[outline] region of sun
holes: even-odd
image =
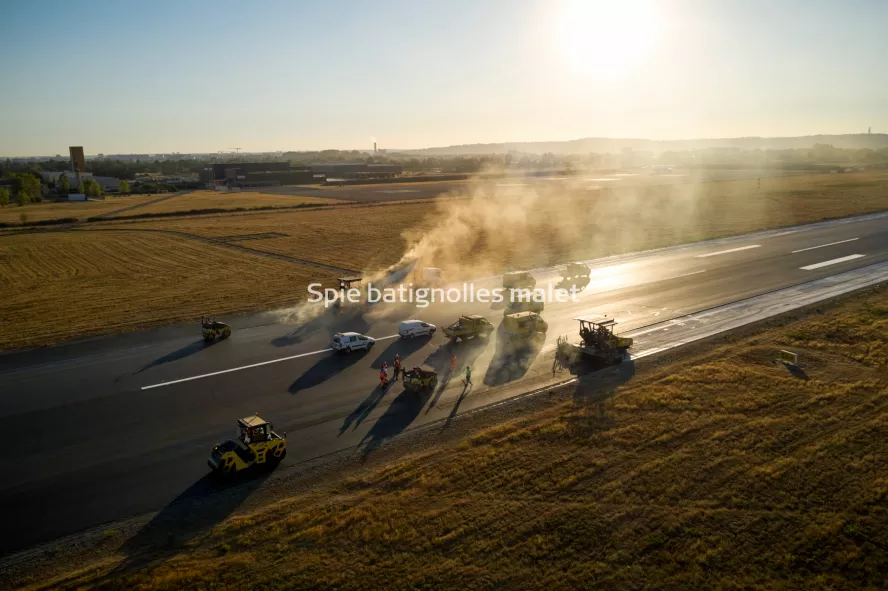
[[[637,66],[650,56],[658,34],[658,17],[655,4],[652,0],[563,0],[557,33],[564,60],[573,70],[587,74],[618,74],[627,72]]]

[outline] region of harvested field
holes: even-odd
[[[619,190],[576,190],[549,183],[547,192],[529,193],[520,188],[490,190],[490,185],[474,185],[476,198],[343,208],[330,210],[265,213],[140,222],[139,227],[176,229],[206,236],[226,236],[277,231],[289,236],[254,242],[255,248],[355,269],[378,270],[398,261],[408,246],[420,240],[433,241],[421,254],[428,265],[444,268],[452,278],[556,264],[573,259],[592,258],[772,228],[888,209],[888,172],[833,175],[783,176],[760,179],[749,179]],[[349,236],[349,248],[330,238],[333,232]]]
[[[186,193],[158,203],[134,210],[131,214],[150,214],[180,212],[208,209],[224,209],[270,207],[291,207],[311,205],[340,204],[344,202],[339,199],[330,199],[321,197],[289,195],[276,195],[250,191],[227,193],[205,190],[198,190]]]
[[[183,219],[146,220],[129,224],[125,227],[155,228],[182,231],[215,238],[276,232],[287,236],[253,241],[249,242],[249,247],[358,270],[384,267],[399,259],[407,246],[402,234],[417,227],[431,227],[435,219],[429,216],[435,209],[434,203],[430,203],[383,205],[368,207],[347,207],[309,211],[279,212],[259,212],[240,215],[217,215]],[[348,239],[346,245],[337,236]]]
[[[73,218],[84,220],[90,217],[104,214],[120,209],[147,202],[162,196],[156,195],[131,195],[123,196],[107,197],[103,200],[79,202],[51,202],[31,203],[21,206],[12,204],[0,209],[0,223],[20,224],[20,214],[25,214],[29,222],[41,221],[54,219]]]
[[[329,279],[324,271],[307,269],[282,261],[240,252],[221,246],[154,233],[72,231],[0,237],[0,299],[3,303],[0,337],[0,350],[50,344],[75,337],[139,329],[177,322],[190,321],[209,311],[220,314],[251,309],[260,310],[294,303],[312,281]]]
[[[74,570],[53,578],[37,568],[26,579],[35,588],[135,588],[147,590],[227,588],[494,589],[880,589],[888,566],[888,386],[888,293],[883,289],[803,319],[772,321],[772,330],[721,345],[701,345],[643,367],[634,379],[612,391],[562,391],[551,408],[448,439],[388,464],[331,477],[322,489],[293,495],[260,509],[224,517],[197,531],[172,512],[155,533],[156,546],[131,547],[121,538],[101,557],[71,545],[72,557],[47,554],[55,565],[69,563]],[[792,371],[772,361],[777,351],[788,346],[799,352],[803,368]]]

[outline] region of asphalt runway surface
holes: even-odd
[[[809,174],[803,171],[719,170],[677,170],[667,174],[654,174],[645,170],[627,173],[587,173],[568,177],[555,174],[535,177],[509,177],[479,181],[443,181],[358,185],[338,187],[334,186],[300,185],[261,189],[265,193],[322,197],[360,202],[376,202],[433,199],[447,194],[464,195],[472,185],[488,183],[495,186],[511,187],[541,185],[560,183],[575,188],[585,189],[614,188],[674,184],[688,182],[705,182]]]
[[[236,419],[258,413],[288,435],[288,454],[282,469],[347,449],[365,456],[403,431],[438,421],[445,426],[461,413],[511,398],[546,380],[557,336],[577,334],[576,316],[606,315],[619,321],[618,332],[636,336],[636,351],[651,350],[670,336],[668,331],[646,332],[643,327],[737,300],[888,261],[888,216],[871,217],[776,231],[595,261],[591,277],[576,301],[547,304],[543,315],[550,327],[541,347],[517,355],[504,349],[498,336],[451,345],[439,330],[464,313],[482,314],[499,325],[503,307],[486,303],[433,305],[423,309],[407,305],[354,306],[342,313],[330,310],[306,322],[285,322],[271,313],[236,320],[231,339],[205,346],[198,325],[176,327],[0,356],[0,415],[8,433],[0,454],[3,477],[0,487],[6,534],[0,543],[2,554],[113,521],[161,509],[203,480],[208,471],[205,458],[214,443],[234,436]],[[383,361],[390,363],[398,352],[406,368],[421,364],[439,370],[442,383],[435,392],[424,395],[407,394],[399,383],[381,391],[377,371]],[[329,351],[333,332],[359,331],[379,339],[372,351],[341,355]],[[399,321],[415,317],[440,326],[435,337],[406,340],[396,338]],[[564,286],[558,268],[533,270],[539,287]],[[474,386],[465,389],[460,379],[467,363],[472,365]],[[501,276],[476,280],[475,288],[501,286]],[[458,375],[447,376],[451,355],[458,357]]]

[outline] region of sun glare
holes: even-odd
[[[576,71],[587,74],[621,74],[640,64],[651,54],[658,31],[658,16],[654,2],[647,0],[564,0],[558,30],[559,40],[565,61]]]

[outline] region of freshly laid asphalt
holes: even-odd
[[[400,340],[396,335],[399,321],[416,317],[443,327],[463,313],[483,314],[499,325],[503,308],[488,303],[436,304],[424,309],[405,305],[354,306],[341,313],[331,310],[300,323],[270,313],[236,320],[231,339],[205,346],[198,326],[182,326],[0,356],[0,414],[7,434],[0,450],[0,498],[7,534],[0,542],[0,555],[122,518],[161,509],[207,475],[206,456],[213,444],[234,434],[236,418],[259,413],[288,435],[288,454],[284,467],[349,449],[364,455],[405,430],[436,421],[446,424],[460,413],[507,399],[546,382],[552,360],[551,351],[558,335],[576,335],[578,315],[607,315],[619,321],[618,332],[628,332],[689,313],[888,260],[888,216],[869,217],[765,233],[592,262],[593,275],[575,302],[547,304],[543,316],[550,325],[543,349],[518,354],[504,351],[497,336],[450,345],[439,331],[432,339]],[[399,383],[383,391],[378,388],[378,369],[383,361],[390,363],[398,352],[406,368],[422,364],[440,371],[442,385],[427,395],[407,394]],[[354,330],[380,339],[371,351],[341,355],[328,351],[333,332]],[[560,283],[559,268],[532,271],[540,288]],[[472,365],[474,386],[465,389],[461,381],[467,363]],[[501,277],[475,281],[475,288],[501,286]],[[451,354],[458,358],[458,375],[448,376]],[[648,336],[639,331],[635,351],[643,350]]]

